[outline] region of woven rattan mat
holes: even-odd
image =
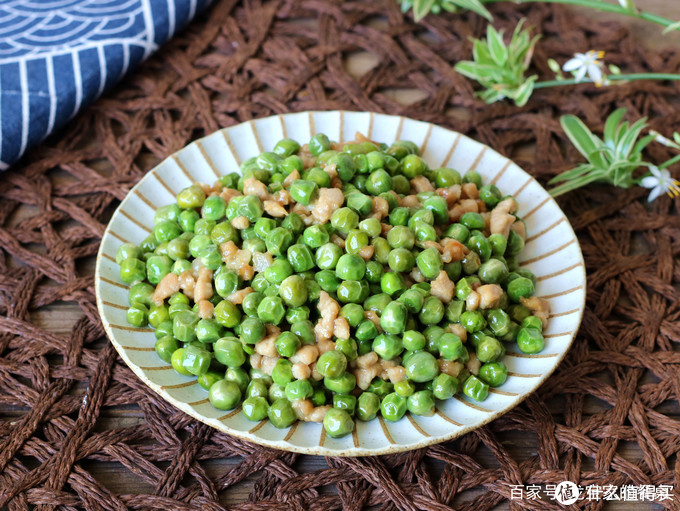
[[[680,490],[680,380],[679,265],[673,261],[680,250],[679,201],[665,197],[647,207],[645,191],[592,186],[561,201],[580,239],[588,271],[587,308],[581,330],[566,360],[535,396],[497,421],[458,440],[408,453],[377,458],[319,460],[310,473],[308,457],[262,448],[212,430],[169,406],[129,371],[104,337],[95,306],[92,259],[112,210],[147,169],[198,136],[254,117],[296,110],[344,108],[402,114],[452,127],[496,148],[542,179],[572,166],[579,156],[565,146],[558,115],[573,112],[600,130],[603,118],[618,105],[627,107],[632,117],[651,116],[653,127],[665,133],[680,128],[677,87],[653,81],[598,89],[589,85],[537,92],[525,109],[502,103],[485,106],[474,99],[471,84],[450,69],[453,62],[470,56],[468,36],[484,32],[482,20],[469,15],[430,17],[418,26],[400,13],[394,0],[267,2],[223,0],[112,92],[0,179],[0,509],[224,509],[241,487],[248,501],[234,504],[233,509],[414,509],[488,510],[500,504],[513,509],[558,509],[551,501],[510,500],[513,485],[552,484],[568,479],[582,485],[673,485]],[[544,35],[534,59],[543,78],[551,77],[544,61],[593,48],[607,51],[607,60],[629,71],[678,71],[680,51],[646,51],[618,24],[600,24],[560,9],[506,5],[494,8],[498,24],[510,29],[522,15]],[[348,73],[344,58],[363,49],[376,55],[376,66],[358,78]],[[64,333],[53,329],[64,302],[80,306]],[[395,89],[418,89],[421,99],[406,107],[395,100]],[[115,483],[120,474],[144,483],[147,492],[134,492]],[[670,156],[658,145],[651,155],[659,161]],[[678,494],[663,506],[678,509]],[[625,509],[646,509],[649,503]]]

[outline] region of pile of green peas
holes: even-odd
[[[502,360],[508,343],[515,343],[523,353],[539,353],[544,346],[542,321],[520,302],[534,293],[536,280],[531,272],[519,268],[517,257],[525,242],[513,229],[507,236],[488,233],[483,215],[467,211],[456,223],[449,222],[449,204],[436,192],[413,193],[410,179],[424,175],[437,189],[474,182],[482,210],[490,211],[505,198],[495,185],[484,185],[478,172],[460,173],[450,168],[430,169],[414,143],[402,140],[389,145],[364,141],[338,146],[322,134],[315,134],[304,149],[292,139],[279,140],[273,150],[244,161],[240,170],[220,178],[221,189],[243,190],[245,179],[256,178],[273,194],[286,189],[295,203],[313,207],[321,189],[330,187],[332,179],[326,167],[333,165],[342,184],[344,204],[333,212],[328,223],[307,225],[302,217],[290,210],[284,218],[269,217],[258,195],[238,195],[227,202],[220,194],[207,196],[202,186],[192,185],[178,193],[176,202],[156,210],[153,232],[137,246],[123,243],[116,254],[122,281],[130,285],[127,319],[133,326],[154,328],[156,354],[182,375],[195,376],[216,408],[227,411],[240,405],[245,416],[254,422],[268,418],[275,427],[286,428],[298,419],[291,402],[307,398],[315,406],[329,406],[322,423],[330,437],[339,437],[352,433],[355,418],[367,422],[379,414],[393,422],[406,414],[433,415],[437,400],[446,400],[459,392],[479,402],[487,398],[490,388],[504,384],[508,371]],[[314,327],[320,316],[317,305],[322,290],[342,306],[339,314],[351,328],[350,339],[335,339],[335,349],[321,354],[315,366],[322,379],[294,379],[291,359],[302,346],[317,343]],[[212,318],[200,318],[197,304],[180,291],[159,305],[151,299],[156,287],[166,275],[196,269],[197,262],[213,271]],[[365,391],[357,387],[351,361],[370,353],[403,366],[407,379],[394,383],[376,376]],[[246,281],[224,264],[219,246],[230,241],[251,253],[268,253],[274,258],[272,264]],[[274,344],[279,357],[270,375],[250,366],[249,357],[267,333],[268,323],[282,329]],[[498,284],[504,291],[494,308],[466,310],[467,295],[482,284]],[[455,239],[469,249],[463,260],[444,263],[439,250],[426,244],[446,238]],[[452,301],[445,303],[430,293],[431,283],[443,270],[456,287]],[[375,196],[385,199],[390,211],[382,221],[372,217]],[[441,361],[457,361],[465,366],[456,377],[439,370]],[[254,290],[237,306],[226,298],[247,286]],[[396,196],[417,195],[418,207],[401,207]],[[457,322],[468,332],[466,341],[446,328]],[[231,222],[238,217],[248,218],[249,227],[238,229]],[[426,280],[413,284],[409,275],[416,267]],[[467,366],[473,353],[482,365],[473,373]],[[301,177],[285,185],[286,177],[296,170]],[[373,255],[366,259],[359,253],[370,245]],[[344,240],[344,248],[331,241],[335,234]],[[380,317],[378,325],[368,318],[368,310]]]

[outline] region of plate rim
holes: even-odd
[[[572,347],[583,320],[586,305],[587,283],[585,263],[579,240],[567,216],[556,201],[535,178],[511,159],[501,154],[491,147],[464,134],[431,122],[398,115],[367,111],[353,110],[308,110],[310,111],[290,112],[255,118],[222,128],[194,140],[164,158],[146,172],[121,201],[110,218],[103,233],[97,253],[94,275],[95,295],[98,313],[108,338],[125,363],[142,382],[168,403],[197,420],[234,437],[269,448],[310,455],[352,457],[383,455],[409,451],[453,440],[482,427],[511,411],[536,392],[555,371],[560,365]],[[454,134],[459,140],[464,138],[482,146],[485,150],[512,164],[530,179],[527,184],[536,183],[564,218],[578,250],[578,265],[579,285],[583,287],[583,298],[579,307],[578,320],[563,351],[553,358],[555,362],[553,367],[538,377],[532,389],[515,397],[513,402],[505,408],[494,411],[482,420],[473,424],[465,425],[446,435],[424,437],[416,442],[404,444],[392,444],[379,448],[356,447],[345,450],[330,449],[324,446],[301,447],[284,440],[274,441],[265,439],[249,432],[236,430],[219,421],[221,428],[217,426],[186,403],[178,400],[171,395],[160,385],[153,382],[146,376],[145,371],[128,357],[126,350],[116,339],[111,326],[104,313],[104,306],[101,289],[102,272],[101,266],[104,255],[104,242],[111,234],[111,226],[119,216],[128,199],[147,179],[151,179],[156,171],[167,161],[174,158],[191,145],[230,129],[256,121],[302,114],[322,114],[348,115],[368,113],[392,118],[401,123],[408,120],[425,124],[428,128],[437,127]],[[231,412],[241,409],[238,407]]]

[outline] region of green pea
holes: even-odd
[[[209,370],[202,374],[197,377],[197,383],[204,389],[209,391],[212,386],[219,381],[223,380],[223,373]]]
[[[241,312],[234,304],[227,300],[223,300],[218,303],[214,310],[214,317],[218,323],[227,328],[232,328],[239,324],[241,319]]]
[[[362,306],[358,304],[353,303],[349,303],[344,305],[340,311],[340,316],[346,319],[351,327],[357,327],[364,319],[364,311]]]
[[[467,243],[468,248],[476,253],[480,257],[481,261],[487,261],[491,257],[492,251],[491,245],[487,239],[481,233],[477,233],[470,236]]]
[[[157,354],[164,362],[169,363],[171,362],[172,356],[173,354],[179,347],[177,340],[171,335],[166,335],[156,340],[154,347]]]
[[[422,416],[433,416],[435,411],[435,403],[433,393],[429,390],[421,390],[414,393],[407,398],[407,408],[412,414]]]
[[[202,215],[206,220],[215,221],[222,219],[225,215],[227,205],[225,200],[218,195],[214,195],[205,199],[202,209]]]
[[[400,420],[405,414],[407,410],[407,399],[393,392],[385,396],[382,400],[380,407],[381,413],[384,419],[394,422]]]
[[[360,256],[351,254],[344,254],[338,259],[335,271],[338,278],[344,280],[359,280],[364,277],[366,268],[366,263]]]
[[[493,337],[489,336],[485,336],[476,346],[476,354],[478,359],[483,363],[497,360],[505,353],[505,349],[499,341]]]
[[[320,247],[328,243],[330,239],[328,232],[320,225],[313,225],[304,229],[303,238],[303,242],[308,246],[315,249]]]
[[[544,337],[539,329],[530,327],[522,327],[517,334],[517,346],[523,353],[532,354],[538,353],[544,349],[545,345]]]
[[[454,239],[464,244],[468,241],[470,235],[470,231],[467,227],[462,224],[458,223],[454,223],[449,226],[445,232],[443,236]]]
[[[487,319],[489,326],[494,334],[499,337],[506,335],[509,331],[511,322],[509,315],[501,309],[493,309],[488,311],[486,319]]]
[[[522,328],[533,328],[538,330],[542,333],[543,325],[541,319],[537,317],[532,315],[528,315],[522,320],[521,325]]]
[[[188,370],[184,368],[183,363],[184,358],[185,350],[184,348],[178,348],[172,352],[171,359],[171,364],[174,370],[179,374],[186,376],[191,376],[192,374]]]
[[[237,406],[241,399],[241,392],[237,384],[233,382],[225,380],[221,380],[211,385],[209,393],[209,402],[216,408],[222,410],[231,410]]]
[[[246,390],[245,394],[247,398],[258,397],[267,398],[268,394],[268,387],[264,381],[260,379],[253,379],[251,374],[251,380]]]
[[[507,367],[501,362],[490,362],[482,365],[479,371],[478,377],[490,386],[493,387],[497,387],[503,384],[507,379],[508,374]]]
[[[346,411],[351,417],[354,417],[357,402],[357,398],[352,395],[339,395],[337,394],[333,396],[333,408]]]
[[[379,263],[383,264],[387,264],[388,260],[389,252],[391,251],[391,247],[385,238],[377,237],[371,240],[371,244],[374,248],[374,253],[373,258]]]
[[[196,235],[202,235],[209,236],[216,225],[216,222],[207,220],[202,218],[197,220],[194,226],[194,231]]]
[[[402,341],[404,349],[411,351],[418,351],[424,349],[426,344],[426,340],[425,336],[421,333],[417,331],[413,330],[409,330],[403,333]]]
[[[303,344],[314,344],[316,341],[313,324],[309,320],[295,322],[291,325],[290,330],[293,333],[301,340]]]
[[[318,196],[318,186],[315,181],[298,179],[292,183],[289,192],[292,198],[297,202],[306,206]]]
[[[355,331],[355,336],[358,341],[369,341],[375,338],[378,334],[378,330],[374,323],[370,320],[367,319],[360,322]]]
[[[281,227],[289,231],[295,235],[302,233],[304,231],[305,227],[304,221],[302,219],[298,214],[294,213],[290,213],[281,223]]]
[[[185,210],[180,213],[177,221],[181,229],[186,232],[194,232],[195,224],[198,219],[199,221],[200,215],[196,211],[192,210]]]
[[[215,290],[219,296],[226,298],[238,290],[239,286],[239,278],[236,273],[222,268],[214,277],[214,284]]]
[[[421,351],[413,353],[404,363],[404,366],[407,377],[417,383],[427,382],[431,380],[439,374],[439,367],[436,359],[433,355],[426,351]]]
[[[463,179],[463,183],[474,183],[478,189],[482,187],[482,180],[481,176],[478,172],[474,171],[469,171],[464,174]]]
[[[428,279],[433,279],[438,276],[442,269],[442,265],[441,256],[438,250],[434,247],[430,247],[420,253],[416,259],[416,263],[421,273]]]
[[[266,399],[261,396],[256,396],[252,397],[249,397],[242,402],[242,412],[247,419],[251,421],[260,421],[266,418],[268,414],[268,409],[269,407]]]
[[[317,361],[317,370],[322,376],[332,378],[337,378],[344,374],[347,367],[347,358],[341,353],[337,351],[327,351],[321,355]]]
[[[403,344],[402,339],[395,335],[387,334],[379,334],[373,341],[372,346],[372,350],[378,354],[383,360],[390,360],[400,355],[403,350]]]
[[[336,292],[341,282],[336,273],[331,270],[322,270],[315,274],[315,280],[322,289],[327,292],[330,293]]]
[[[463,393],[467,396],[476,401],[484,401],[488,396],[489,390],[489,386],[474,375],[470,375],[466,380],[463,386]]]
[[[285,309],[282,300],[277,296],[272,297],[265,297],[260,303],[257,310],[258,317],[264,322],[278,325],[285,316]]]
[[[392,301],[384,309],[380,319],[380,327],[386,332],[390,334],[400,334],[404,332],[408,316],[408,311],[405,305],[397,301]]]
[[[322,270],[331,270],[335,269],[339,260],[343,254],[340,247],[333,243],[326,243],[317,249],[315,256],[316,265]]]
[[[374,420],[380,408],[380,398],[374,393],[366,391],[359,395],[356,405],[356,415],[359,420],[366,421]]]
[[[394,392],[400,396],[408,398],[409,396],[413,395],[416,390],[415,384],[411,380],[406,379],[401,381],[394,384]]]
[[[366,280],[370,283],[379,283],[382,277],[384,271],[383,269],[383,265],[375,261],[368,261],[366,264],[365,276]]]
[[[331,408],[324,417],[323,422],[324,429],[328,435],[333,438],[339,438],[350,434],[354,429],[354,422],[348,411],[337,408]]]
[[[131,284],[137,281],[143,281],[147,276],[147,265],[139,259],[133,258],[128,258],[123,260],[120,266],[120,277],[123,282],[127,284]],[[151,256],[154,257],[161,257],[159,256]]]
[[[421,221],[415,221],[413,228],[417,241],[423,242],[428,241],[436,241],[438,237],[435,230],[433,226],[425,222]]]
[[[532,296],[535,292],[535,288],[533,282],[529,279],[525,277],[520,277],[511,281],[507,286],[507,293],[510,299],[515,302],[519,302],[521,298],[526,297]]]
[[[173,333],[174,337],[183,342],[191,342],[197,339],[195,327],[200,319],[196,313],[192,311],[186,310],[176,314],[173,319]]]
[[[265,241],[266,245],[268,251],[275,256],[283,256],[289,247],[293,242],[293,237],[291,232],[282,227],[277,227],[268,234]]]
[[[324,386],[331,391],[340,394],[349,394],[356,386],[356,378],[352,373],[344,372],[343,374],[337,377],[324,377]],[[318,362],[317,367],[318,369]]]
[[[201,262],[204,266],[210,270],[217,270],[222,263],[222,257],[220,251],[216,245],[210,244],[205,247],[201,250],[199,254],[199,258]]]
[[[503,282],[508,274],[507,268],[503,262],[495,259],[490,259],[479,266],[478,275],[482,282],[494,284]]]
[[[128,300],[130,304],[137,303],[149,306],[153,303],[151,301],[155,288],[149,284],[145,282],[137,282],[131,286],[128,292]]]
[[[135,259],[142,259],[142,250],[138,247],[130,243],[123,243],[118,249],[116,255],[116,263],[120,266],[123,261],[130,258]]]
[[[206,197],[205,193],[201,187],[197,185],[192,185],[182,190],[181,190],[177,196],[177,203],[180,208],[185,209],[192,209],[202,207]]]
[[[198,258],[200,253],[203,249],[211,244],[211,240],[209,236],[205,235],[195,235],[189,243],[189,250],[192,257]]]
[[[268,392],[268,399],[270,403],[272,403],[279,399],[283,399],[289,403],[285,396],[285,389],[276,383],[272,383],[269,387]]]
[[[289,307],[286,312],[285,319],[290,324],[300,321],[309,319],[310,315],[310,309],[306,306],[301,306],[297,307]],[[306,287],[304,292],[307,292]]]
[[[506,256],[515,256],[519,254],[524,247],[525,242],[522,237],[515,232],[516,231],[511,230],[508,237],[507,241]]]
[[[410,228],[402,225],[398,225],[392,228],[387,234],[387,241],[393,249],[400,248],[409,249],[413,248],[415,241],[415,234]]]
[[[424,301],[425,294],[419,290],[414,288],[412,288],[407,290],[399,296],[398,301],[404,304],[409,312],[414,313],[418,313],[422,308]]]
[[[327,136],[323,133],[319,133],[312,136],[308,144],[308,149],[311,155],[316,156],[330,149],[331,144]]]
[[[208,371],[211,361],[211,355],[209,351],[193,344],[190,344],[184,348],[182,363],[183,368],[190,373],[197,376],[203,374]]]
[[[292,374],[292,363],[288,360],[280,357],[277,361],[272,372],[272,378],[275,383],[280,386],[284,388],[289,382],[293,381],[294,378]]]
[[[364,310],[377,312],[380,316],[386,306],[392,301],[391,297],[385,293],[380,293],[369,297],[364,301],[363,306]]]
[[[462,183],[462,179],[459,173],[455,170],[448,168],[440,168],[435,171],[435,183],[438,188],[447,188],[454,185],[458,185]]]
[[[235,338],[221,338],[213,346],[215,357],[220,363],[228,367],[240,367],[245,363],[246,357],[241,343]]]
[[[293,356],[301,346],[301,342],[299,338],[293,333],[289,331],[283,331],[277,338],[275,346],[277,351],[281,356],[289,358]]]
[[[292,401],[309,398],[313,395],[314,390],[311,384],[308,380],[296,380],[290,382],[286,384],[285,389],[285,394],[287,399],[292,402]]]
[[[366,183],[366,191],[372,195],[376,196],[382,193],[387,192],[393,188],[393,183],[392,178],[389,173],[382,169],[377,169],[369,174]]]
[[[271,283],[276,284],[280,284],[287,278],[293,274],[293,270],[292,266],[287,259],[275,259],[272,263],[264,272],[266,279]]]
[[[391,251],[388,257],[388,266],[395,272],[410,272],[416,264],[415,258],[410,250],[403,248],[399,248]]]
[[[374,238],[380,235],[382,228],[379,220],[375,218],[367,218],[358,223],[359,229],[367,234],[370,238]]]
[[[196,325],[196,335],[199,342],[206,343],[211,343],[219,339],[221,331],[221,327],[217,322],[212,319],[200,319]]]
[[[448,205],[445,199],[439,195],[435,195],[423,201],[423,207],[433,213],[434,219],[434,224],[444,224],[449,222],[449,218]]]
[[[467,351],[463,344],[461,338],[452,333],[446,333],[439,338],[439,351],[442,358],[446,360],[455,360],[462,359],[467,355]]]
[[[358,229],[352,229],[347,235],[345,242],[345,249],[348,254],[356,254],[363,248],[369,245],[369,239],[367,234],[363,232]]]
[[[257,316],[257,308],[264,297],[260,292],[254,292],[245,296],[243,300],[242,307],[244,313],[248,316]]]
[[[449,399],[455,395],[458,389],[459,382],[457,378],[445,373],[441,373],[432,381],[432,390],[433,396],[437,399],[444,400]]]
[[[393,384],[378,377],[375,377],[366,391],[376,394],[381,400],[390,393],[393,392]]]
[[[158,247],[159,243],[155,237],[152,233],[143,240],[140,244],[140,248],[143,254],[154,251]]]
[[[281,157],[287,157],[296,153],[300,150],[300,144],[296,141],[292,139],[288,138],[284,138],[279,141],[273,148],[273,152]]]
[[[445,310],[443,303],[437,297],[429,296],[424,301],[419,317],[421,323],[428,325],[433,325],[438,323],[443,319]]]
[[[458,300],[464,301],[472,291],[472,286],[469,278],[465,277],[461,279],[456,283],[455,291],[455,295]]]
[[[507,240],[503,235],[498,233],[494,233],[489,236],[488,240],[490,244],[494,255],[502,256],[506,252],[507,246]]]
[[[404,278],[400,273],[394,272],[383,273],[380,283],[382,292],[394,297],[406,289],[406,284]]]
[[[287,250],[287,257],[290,264],[295,272],[304,272],[314,268],[315,264],[313,254],[307,246],[303,244],[296,244],[290,246]]]

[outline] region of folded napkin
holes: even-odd
[[[98,97],[182,28],[212,0],[1,0],[0,5],[0,169],[4,169],[17,160],[26,150],[63,125],[85,106]]]

